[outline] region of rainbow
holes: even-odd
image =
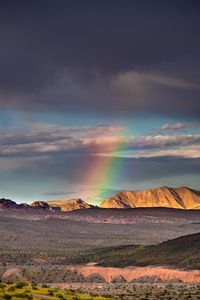
[[[95,148],[96,152],[93,155],[93,159],[89,163],[90,167],[89,174],[87,178],[87,183],[95,187],[95,191],[94,196],[97,201],[95,202],[100,202],[108,196],[108,191],[115,182],[117,182],[118,174],[120,167],[120,160],[114,155],[119,151],[123,149],[123,145],[122,141],[127,136],[123,128],[123,132],[120,132],[117,136],[111,137],[107,136],[107,143],[101,144]],[[91,199],[91,202],[94,202],[94,199]],[[95,203],[98,204],[100,203]]]

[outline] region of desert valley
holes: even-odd
[[[103,296],[115,297],[112,299],[131,299],[136,291],[140,289],[141,299],[148,293],[148,284],[153,289],[155,294],[164,293],[165,285],[172,285],[174,290],[174,299],[184,299],[188,292],[192,299],[198,299],[198,291],[200,283],[200,192],[185,187],[177,188],[162,187],[156,189],[146,190],[138,192],[130,191],[122,191],[117,193],[112,197],[103,201],[99,207],[91,205],[80,199],[45,201],[38,201],[31,204],[18,204],[11,200],[0,199],[0,250],[1,264],[0,271],[1,281],[5,284],[16,282],[28,282],[41,285],[47,284],[52,289],[70,289],[85,293],[99,294]],[[184,288],[188,291],[183,293]]]

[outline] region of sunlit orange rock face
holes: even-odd
[[[61,211],[69,211],[79,209],[85,209],[94,207],[83,200],[81,199],[71,199],[69,200],[56,200],[48,201],[48,203],[50,206],[59,207]]]
[[[118,268],[112,268],[108,267],[108,268],[96,266],[70,266],[65,268],[75,271],[81,274],[85,277],[89,276],[92,274],[99,274],[103,278],[104,278],[106,282],[111,282],[114,277],[122,276],[128,283],[132,280],[140,278],[146,276],[156,276],[165,281],[175,280],[179,279],[184,282],[200,282],[200,270],[187,270],[171,269],[164,267],[140,267]]]
[[[151,207],[160,207],[182,209],[200,209],[200,192],[186,187],[173,188],[165,186],[158,188],[153,189],[149,189],[142,191],[121,191],[115,194],[114,196],[104,200],[99,207],[106,208],[128,208]]]

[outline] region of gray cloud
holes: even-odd
[[[198,157],[200,142],[200,134],[161,135],[163,134],[140,136],[136,137],[132,136],[123,136],[122,132],[123,127],[115,125],[106,126],[106,125],[95,126],[71,127],[43,124],[34,124],[32,128],[21,133],[21,130],[14,129],[2,130],[0,137],[0,157],[8,156],[12,157],[23,156],[23,157],[47,155],[57,155],[65,153],[89,153],[107,156],[122,155],[121,153],[117,154],[116,151],[119,147],[124,150],[131,150],[136,151],[132,154],[136,157],[145,156],[156,156],[174,155],[185,157],[185,153],[187,153],[187,157]],[[144,152],[151,149],[155,150],[152,152]]]
[[[193,158],[200,158],[200,145],[191,145],[189,146],[183,146],[171,148],[162,149],[154,150],[150,150],[146,151],[144,150],[140,151],[135,154],[119,154],[115,156],[122,157],[133,157],[137,158],[158,157],[174,157]]]
[[[188,125],[184,123],[179,123],[181,122],[174,124],[168,124],[168,123],[163,125],[160,129],[162,130],[166,130],[168,131],[172,130],[173,131],[180,130],[184,129],[188,127]]]

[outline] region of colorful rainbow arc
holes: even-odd
[[[123,150],[124,144],[122,141],[126,136],[126,132],[123,130],[117,137],[115,141],[109,145],[110,149],[106,148],[109,146],[100,146],[98,150],[99,153],[94,154],[94,159],[90,163],[90,171],[87,180],[88,183],[92,185],[96,178],[99,178],[99,182],[95,185],[95,198],[99,200],[96,201],[100,202],[105,199],[108,195],[108,191],[117,180],[118,174],[120,170],[120,161],[114,154],[119,151]],[[91,199],[91,202],[94,202],[93,199]],[[95,203],[98,204],[100,203]]]

